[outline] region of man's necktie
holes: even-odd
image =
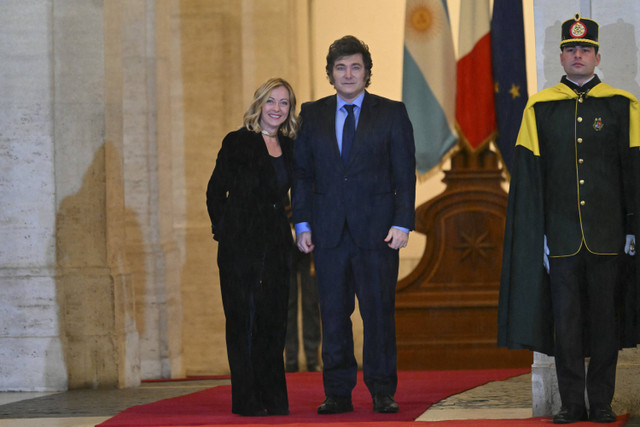
[[[355,120],[354,109],[355,105],[351,104],[344,105],[344,107],[347,111],[347,116],[344,124],[342,138],[342,150],[341,154],[344,164],[346,164],[348,160],[350,152],[352,146],[355,133]]]

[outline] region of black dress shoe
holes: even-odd
[[[562,406],[561,410],[553,418],[553,424],[565,424],[574,423],[580,421],[588,421],[587,413],[585,407],[576,405],[569,405],[565,406]]]
[[[590,415],[589,420],[593,422],[600,423],[611,423],[617,421],[617,417],[609,404],[592,404],[589,411]]]
[[[375,395],[373,398],[373,410],[378,413],[396,413],[400,410],[392,395]]]
[[[318,407],[317,412],[319,414],[325,415],[326,414],[336,414],[349,412],[353,412],[353,407],[351,397],[327,396],[324,402]]]

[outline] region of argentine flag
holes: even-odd
[[[456,66],[455,56],[446,0],[407,0],[406,11],[403,71],[403,88],[402,99],[406,106],[413,126],[416,149],[416,166],[418,174],[424,174],[437,165],[448,151],[457,143],[455,132]]]

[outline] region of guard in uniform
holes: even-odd
[[[569,423],[589,419],[596,422],[614,422],[617,418],[611,407],[614,391],[618,351],[624,343],[633,346],[640,341],[637,329],[630,331],[634,337],[622,340],[622,319],[628,319],[621,309],[622,301],[621,267],[635,255],[635,232],[639,227],[634,211],[638,200],[638,166],[640,138],[640,114],[636,98],[631,94],[602,83],[594,71],[600,60],[597,22],[578,15],[562,24],[561,61],[566,74],[556,86],[546,89],[531,97],[525,110],[515,150],[515,167],[512,175],[506,224],[499,313],[499,345],[515,348],[527,348],[554,356],[562,406],[553,423]],[[636,276],[629,285],[638,288]],[[636,311],[639,305],[635,301],[630,307]],[[590,359],[585,371],[585,359],[588,355]]]

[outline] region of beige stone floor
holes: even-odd
[[[128,407],[186,394],[223,384],[228,384],[228,380],[203,380],[201,381],[185,381],[146,383],[136,389],[118,390],[77,390],[60,393],[0,393],[0,427],[93,427]],[[434,421],[468,419],[514,419],[531,417],[531,376],[527,374],[502,381],[492,382],[445,399],[435,404],[415,421]],[[640,426],[640,418],[634,417],[625,425],[630,426]]]
[[[436,421],[470,419],[519,419],[532,417],[532,409],[531,378],[530,374],[527,374],[501,381],[494,381],[445,399],[433,405],[416,420],[418,421]]]
[[[229,380],[204,380],[200,381],[180,381],[146,382],[134,389],[110,390],[74,390],[61,393],[16,393],[0,392],[0,427],[92,427],[108,419],[129,407],[153,402],[199,391],[219,385],[229,384]]]

